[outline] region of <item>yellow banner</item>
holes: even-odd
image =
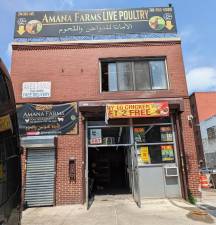
[[[140,152],[142,161],[145,163],[150,163],[149,152],[149,150],[147,146],[143,147],[141,147]]]
[[[107,119],[124,118],[133,118],[152,117],[162,117],[169,116],[169,109],[168,102],[151,102],[149,103],[127,104],[107,104],[106,107],[106,117]]]
[[[4,116],[0,117],[0,132],[7,131],[5,130],[10,130],[11,129],[12,131],[12,125],[11,120],[9,115]]]

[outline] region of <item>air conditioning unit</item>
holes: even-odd
[[[178,168],[176,167],[167,167],[163,168],[165,169],[165,176],[168,177],[174,177],[178,176]]]

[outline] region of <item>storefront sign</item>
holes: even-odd
[[[16,15],[14,37],[17,38],[51,37],[57,37],[91,35],[111,35],[115,34],[142,33],[177,33],[174,11],[173,7],[159,7],[157,8],[141,8],[119,9],[106,9],[96,10],[74,11],[45,11],[23,12],[17,12]]]
[[[102,144],[102,134],[101,129],[90,129],[90,144]]]
[[[162,145],[161,147],[162,161],[165,162],[174,161],[174,152],[173,145]]]
[[[143,147],[141,147],[140,150],[141,158],[144,163],[150,163],[149,150],[147,146]]]
[[[10,117],[11,116],[8,115],[0,117],[0,132],[3,132],[8,130],[12,130],[13,129]]]
[[[106,119],[126,118],[133,118],[152,117],[165,117],[169,116],[169,109],[168,102],[151,102],[153,103],[149,103],[129,104],[107,104],[106,107]]]
[[[25,104],[17,107],[17,113],[18,117],[19,127],[20,134],[25,136],[28,135],[50,135],[73,134],[78,134],[78,118],[77,103],[73,102],[73,103],[54,105],[29,104]]]
[[[22,86],[22,98],[42,98],[51,97],[51,82],[24,82]]]

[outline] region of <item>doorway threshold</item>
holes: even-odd
[[[104,195],[95,195],[94,197],[94,201],[108,201],[123,200],[129,200],[133,201],[133,199],[132,194],[108,194]]]

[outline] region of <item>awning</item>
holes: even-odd
[[[79,104],[79,111],[83,113],[85,115],[83,116],[89,117],[94,116],[105,115],[106,107],[107,104],[113,104],[132,103],[139,103],[152,102],[156,102],[167,101],[169,105],[170,111],[175,110],[182,112],[184,111],[184,105],[183,98],[161,98],[159,99],[141,99],[113,100],[108,100],[88,101],[80,101]]]

